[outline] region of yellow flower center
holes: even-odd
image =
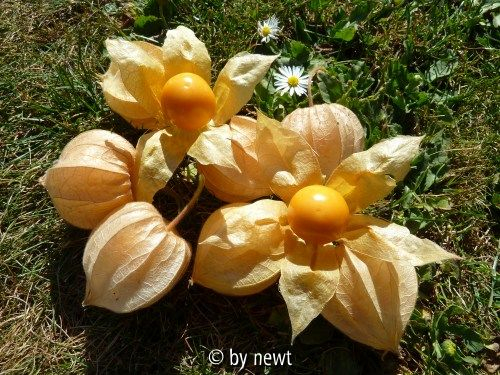
[[[334,241],[339,238],[344,230],[350,216],[349,209],[346,202],[340,193],[333,189],[322,185],[312,185],[301,189],[293,196],[288,206],[287,215],[288,222],[294,233],[305,241],[309,243],[321,245]]]
[[[262,28],[262,34],[265,38],[267,36],[271,33],[271,29],[268,25],[264,25]]]
[[[289,86],[291,87],[295,87],[298,86],[299,82],[299,78],[293,75],[289,77],[287,81]]]
[[[163,111],[174,125],[184,130],[193,131],[197,130],[203,127],[214,117],[216,110],[216,104],[215,95],[206,81],[198,75],[191,73],[181,73],[174,76],[167,81],[162,90],[161,97],[161,103]]]

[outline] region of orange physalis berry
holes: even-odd
[[[161,103],[163,111],[171,122],[176,126],[184,130],[193,131],[197,130],[203,127],[214,117],[216,110],[216,103],[215,96],[208,83],[201,77],[192,73],[181,73],[174,76],[168,80],[162,89],[161,96]]]
[[[350,214],[349,209],[342,195],[333,189],[322,185],[312,185],[301,189],[292,198],[288,207],[287,216],[289,224],[294,233],[305,241],[309,243],[321,245],[335,240],[340,236],[346,225]]]

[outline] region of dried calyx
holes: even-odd
[[[132,189],[131,177],[134,167],[135,149],[126,139],[114,133],[103,130],[90,130],[79,135],[69,142],[63,150],[60,157],[54,166],[50,168],[40,180],[41,184],[46,188],[56,208],[61,216],[72,225],[85,229],[93,229],[112,211],[134,200]]]

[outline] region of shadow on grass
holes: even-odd
[[[83,336],[85,341],[82,356],[89,374],[103,373],[186,374],[206,374],[238,371],[241,365],[230,361],[230,351],[247,356],[245,370],[241,373],[278,373],[301,374],[394,374],[399,363],[395,356],[389,354],[382,361],[380,353],[348,339],[321,317],[317,318],[297,339],[293,346],[290,345],[291,330],[285,305],[276,285],[255,296],[234,298],[221,295],[196,285],[189,287],[190,268],[183,279],[163,298],[151,307],[132,313],[119,315],[97,307],[82,308],[81,303],[84,297],[85,277],[81,261],[88,232],[68,227],[65,241],[52,260],[51,281],[51,295],[57,319],[69,337]],[[206,192],[200,197],[199,208],[190,215],[190,219],[180,224],[178,228],[179,234],[194,244],[201,225],[211,212],[222,204]],[[155,197],[155,205],[168,219],[175,215],[177,204],[164,192]],[[254,353],[270,353],[281,354],[283,365],[265,367]],[[220,349],[225,357],[220,365],[212,366],[208,358],[210,350]],[[173,190],[180,193],[177,198],[183,203],[192,192],[191,184]]]

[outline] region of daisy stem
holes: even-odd
[[[312,82],[314,77],[320,72],[325,72],[325,71],[324,67],[320,66],[312,70],[312,71],[309,76],[308,83],[308,95],[309,107],[311,107],[315,104],[313,102],[312,87]]]
[[[195,205],[205,185],[204,177],[201,173],[198,177],[198,185],[193,195],[190,200],[187,204],[182,210],[167,226],[166,230],[169,231],[173,230],[184,218],[192,209]]]

